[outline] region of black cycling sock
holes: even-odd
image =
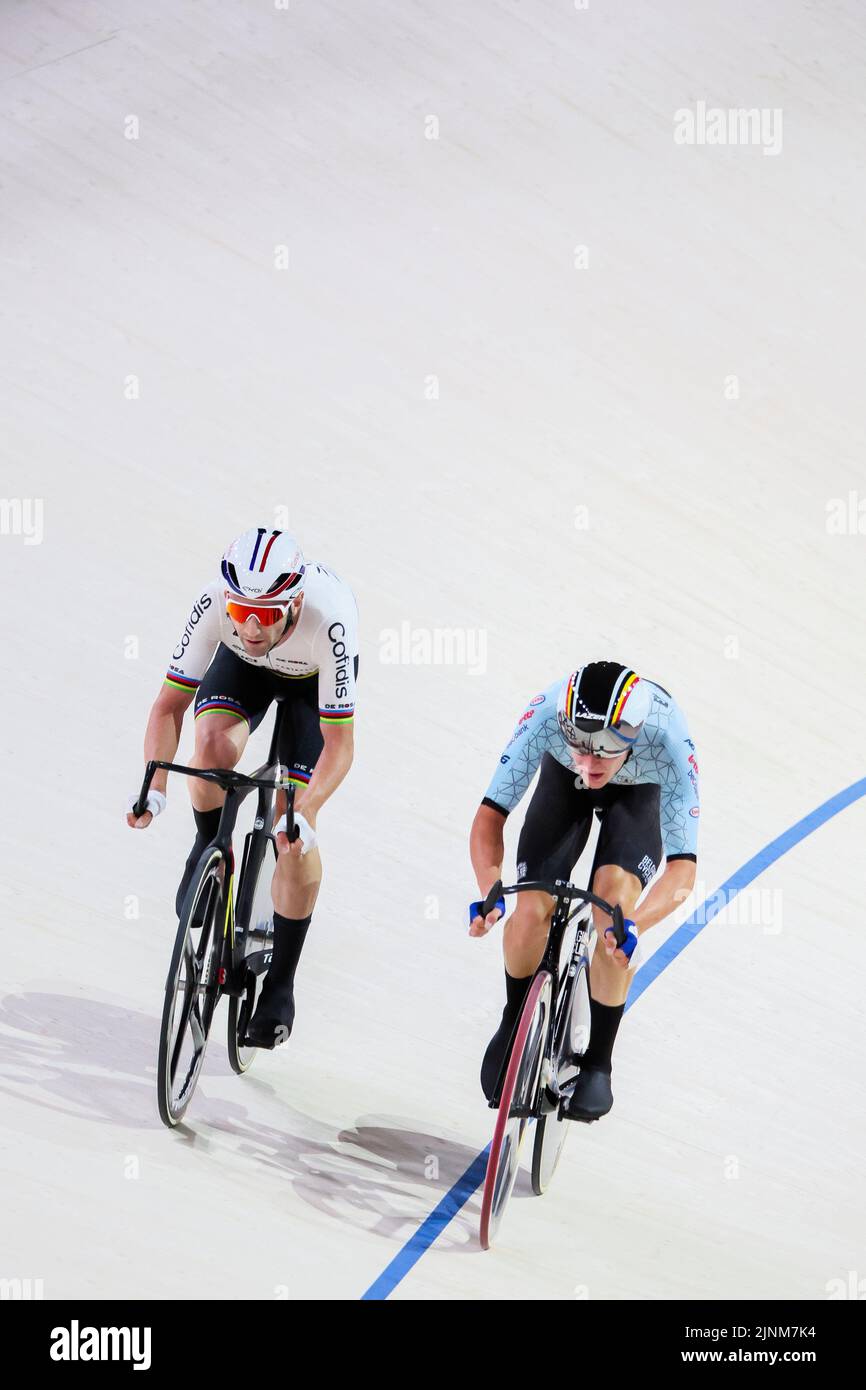
[[[481,1083],[484,1093],[488,1100],[492,1099],[513,1032],[533,976],[520,978],[512,977],[505,969],[506,991],[506,1002],[498,1029],[488,1045],[482,1062],[481,1073]]]
[[[197,836],[203,839],[202,849],[216,836],[222,812],[222,806],[201,812],[193,807],[193,813],[197,831]]]
[[[206,811],[200,811],[192,808],[197,831],[195,840],[186,862],[183,875],[176,896],[176,913],[179,917],[184,898],[199,859],[203,851],[216,835],[219,825],[222,807]]]
[[[288,999],[292,996],[295,973],[311,921],[311,915],[303,919],[290,919],[274,911],[273,958],[262,987],[262,994],[269,1003]]]
[[[511,976],[506,969],[505,974],[507,1001],[503,1017],[507,1013],[511,1016],[512,1028],[515,1023],[523,1005],[533,975],[519,978]]]
[[[623,1016],[625,1005],[608,1006],[590,997],[591,1017],[590,1041],[582,1060],[582,1065],[595,1067],[610,1074],[612,1063],[612,1051],[620,1022]]]

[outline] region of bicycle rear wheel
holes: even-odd
[[[219,977],[224,941],[222,913],[225,861],[222,850],[212,846],[203,852],[184,899],[166,983],[158,1061],[158,1104],[160,1117],[167,1126],[174,1127],[182,1118],[192,1098],[202,1066],[210,1028],[220,991]]]
[[[248,1021],[254,1011],[265,975],[271,962],[273,938],[273,908],[271,892],[272,875],[277,853],[274,837],[258,830],[247,835],[238,894],[232,955],[233,992],[229,999],[229,1011],[227,1031],[227,1049],[231,1067],[238,1074],[243,1074],[252,1063],[259,1049],[245,1045],[244,1040]]]
[[[585,955],[577,963],[574,975],[567,974],[559,994],[551,1060],[560,1091],[577,1073],[577,1059],[586,1049],[589,1040],[590,1012],[587,961]],[[540,1116],[534,1133],[531,1181],[535,1195],[544,1195],[557,1167],[571,1123],[560,1116],[560,1105],[555,1105]]]
[[[551,1021],[552,977],[548,971],[540,970],[533,978],[518,1023],[502,1088],[496,1124],[487,1165],[482,1201],[480,1240],[483,1249],[489,1249],[495,1237],[514,1186],[519,1168],[521,1147],[529,1118],[535,1113],[542,1068]]]

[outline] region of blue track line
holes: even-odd
[[[866,777],[832,797],[768,844],[739,869],[683,923],[636,974],[625,1009],[630,1008],[650,985],[718,914],[745,888],[770,866],[809,835],[866,793]],[[407,1274],[483,1182],[489,1149],[489,1145],[473,1162],[380,1275],[362,1296],[362,1300],[384,1300]]]
[[[362,1296],[362,1300],[384,1300],[432,1244],[444,1228],[459,1211],[484,1180],[490,1145],[475,1159],[403,1248],[398,1253],[378,1278]]]

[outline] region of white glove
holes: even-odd
[[[145,810],[151,813],[155,819],[165,809],[166,803],[166,795],[156,790],[151,790],[148,794],[146,806]],[[139,794],[137,793],[129,797],[127,803],[127,813],[133,813],[136,804],[138,800]]]
[[[303,842],[302,857],[317,846],[317,833],[309,824],[300,812],[294,812],[294,820],[300,832],[300,838]],[[281,833],[288,833],[287,815],[283,815],[274,829],[274,835]]]

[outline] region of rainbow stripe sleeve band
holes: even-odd
[[[351,723],[354,719],[354,707],[342,711],[326,710],[320,709],[320,722],[329,725],[338,725]]]
[[[240,705],[230,702],[223,698],[209,701],[205,700],[196,708],[195,715],[196,719],[205,713],[217,711],[224,712],[235,718],[249,722],[249,717],[247,713]]]
[[[170,670],[166,674],[164,682],[177,689],[195,691],[200,685],[200,680],[181,675]]]

